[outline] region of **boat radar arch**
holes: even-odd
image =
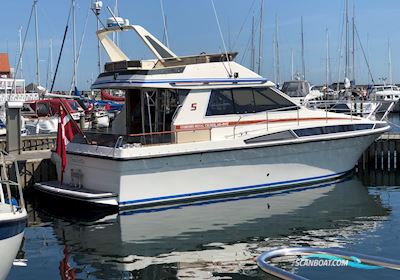
[[[167,59],[173,58],[179,60],[179,57],[163,44],[154,36],[149,32],[141,26],[137,25],[111,25],[105,29],[97,31],[97,36],[107,53],[111,61],[111,62],[128,61],[129,59],[127,55],[108,37],[109,34],[115,32],[119,32],[132,30],[136,32],[146,45],[149,49],[159,60],[163,62]]]

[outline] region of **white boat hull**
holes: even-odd
[[[65,174],[64,182],[68,184],[74,183],[70,174],[79,171],[81,175],[80,182],[86,189],[91,189],[100,192],[116,194],[116,203],[120,208],[144,206],[175,201],[198,199],[219,195],[255,191],[260,191],[325,180],[341,176],[353,168],[364,150],[373,142],[377,135],[371,134],[367,136],[320,141],[310,141],[301,143],[217,151],[148,158],[120,160],[84,155],[68,154],[68,165]]]
[[[6,279],[6,278],[10,271],[21,244],[24,233],[25,232],[21,232],[21,233],[6,239],[0,240],[0,256],[1,260],[0,265],[0,279]]]
[[[0,272],[0,280],[6,279],[13,264],[13,262],[19,250],[23,237],[27,214],[25,210],[13,212],[12,214],[9,208],[11,206],[4,204],[0,206]]]

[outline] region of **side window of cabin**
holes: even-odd
[[[231,90],[227,89],[220,89],[216,90],[212,90],[206,114],[207,115],[205,116],[234,114],[234,105]]]
[[[296,108],[296,105],[273,90],[269,88],[235,88],[233,89],[223,89],[213,90],[211,94],[206,116],[234,114],[243,114],[273,110],[288,110]]]
[[[260,112],[270,110],[275,110],[287,108],[288,109],[293,109],[296,105],[291,102],[287,99],[283,97],[271,89],[269,88],[254,88],[253,90],[255,102],[255,110],[256,112]]]
[[[254,113],[255,111],[254,100],[253,93],[251,88],[239,88],[235,89],[232,89],[234,103],[235,113],[238,114]]]
[[[190,91],[191,90],[183,89],[178,89],[178,101],[179,105],[182,105],[187,96]]]
[[[38,118],[39,117],[43,117],[51,115],[50,107],[48,103],[38,102],[37,105],[36,110]]]

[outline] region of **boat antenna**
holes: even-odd
[[[97,32],[100,28],[99,27],[100,23],[102,25],[104,29],[108,29],[107,28],[102,22],[100,19],[100,13],[103,6],[103,5],[102,1],[95,1],[92,6],[92,11],[96,17],[97,28]],[[97,40],[97,44],[98,62],[98,68],[100,74],[101,72],[101,53],[100,42],[101,41]]]
[[[54,85],[58,71],[59,66],[63,50],[65,42],[68,29],[69,25],[70,18],[72,10],[72,6],[71,5],[69,12],[67,20],[67,22],[64,33],[61,47],[55,71],[50,91],[51,92],[53,91]]]
[[[30,25],[34,11],[34,8],[35,2],[32,6],[32,7],[29,18],[27,27],[25,32],[19,57],[15,73],[13,83],[14,92],[16,93],[16,79],[17,75],[16,75],[18,72],[21,65],[21,69],[22,67],[22,57],[25,46],[26,41],[29,30]],[[6,97],[7,100],[7,95]],[[7,90],[6,93],[7,94]],[[22,74],[22,71],[21,72]]]
[[[164,33],[167,47],[170,48],[169,42],[169,38],[168,34],[166,18],[164,10],[164,7],[163,0],[160,0],[161,14],[162,12],[163,23]]]
[[[38,33],[39,33],[38,27],[38,23],[37,6],[38,0],[34,0],[33,7],[34,7],[35,21],[35,32],[36,50],[36,79],[37,85],[40,85],[40,70],[39,59],[40,61],[39,54],[39,37]]]
[[[214,0],[211,0],[212,5],[216,20],[219,31],[223,45],[229,69],[228,75],[231,77],[233,76],[233,74],[230,63],[230,58],[229,58],[225,42],[220,25],[220,24],[217,13],[214,2]]]

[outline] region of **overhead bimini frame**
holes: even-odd
[[[139,36],[152,53],[161,61],[163,62],[167,59],[175,58],[175,59],[179,60],[179,57],[175,54],[167,47],[162,43],[154,36],[149,32],[141,26],[137,25],[127,25],[125,26],[115,26],[104,29],[97,31],[97,35],[99,40],[103,46],[112,62],[129,61],[128,57],[108,36],[110,33],[134,30]]]

